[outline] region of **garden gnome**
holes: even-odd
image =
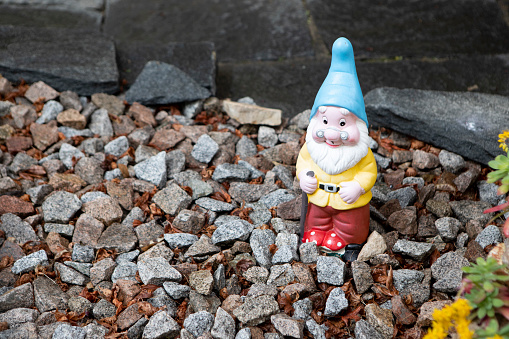
[[[325,252],[340,255],[347,261],[355,261],[369,233],[369,202],[372,197],[371,189],[377,178],[377,166],[372,152],[369,147],[368,124],[363,97],[356,73],[352,44],[345,38],[338,38],[333,45],[331,65],[328,74],[316,96],[310,117],[310,123],[307,130],[306,141],[299,154],[296,166],[297,174],[302,191],[307,193],[308,204],[302,238],[302,242],[315,242]]]

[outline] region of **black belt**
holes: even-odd
[[[319,188],[329,193],[335,193],[339,192],[340,188],[340,186],[339,185],[331,184],[319,184]]]

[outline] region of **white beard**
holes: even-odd
[[[363,158],[367,155],[369,148],[369,133],[366,124],[361,120],[356,121],[360,133],[360,137],[359,141],[356,145],[350,146],[343,145],[336,148],[332,148],[323,143],[318,143],[313,140],[312,133],[316,120],[312,119],[307,130],[306,141],[309,153],[314,162],[325,172],[330,175],[335,175],[343,172],[353,167]]]

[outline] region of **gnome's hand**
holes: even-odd
[[[310,171],[306,169],[302,171],[301,171],[298,176],[299,177],[300,185],[302,191],[308,194],[311,194],[315,192],[317,188],[317,180],[315,176],[310,176],[306,173]]]
[[[339,192],[339,194],[342,200],[348,204],[351,204],[356,202],[363,193],[365,193],[364,189],[363,189],[357,181],[348,181],[340,184],[341,188]]]

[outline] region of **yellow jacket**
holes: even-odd
[[[356,180],[366,193],[362,194],[357,201],[351,204],[347,204],[340,198],[339,193],[329,193],[319,188],[312,194],[308,195],[308,201],[320,207],[330,206],[336,209],[343,210],[356,208],[364,206],[369,203],[372,197],[371,189],[376,182],[377,172],[377,168],[375,159],[370,148],[367,155],[363,158],[353,167],[341,173],[334,175],[330,175],[326,173],[315,164],[310,155],[305,144],[302,148],[297,159],[296,168],[297,176],[304,169],[308,169],[313,170],[318,181],[318,185],[323,184],[333,184],[338,185],[346,181]]]

